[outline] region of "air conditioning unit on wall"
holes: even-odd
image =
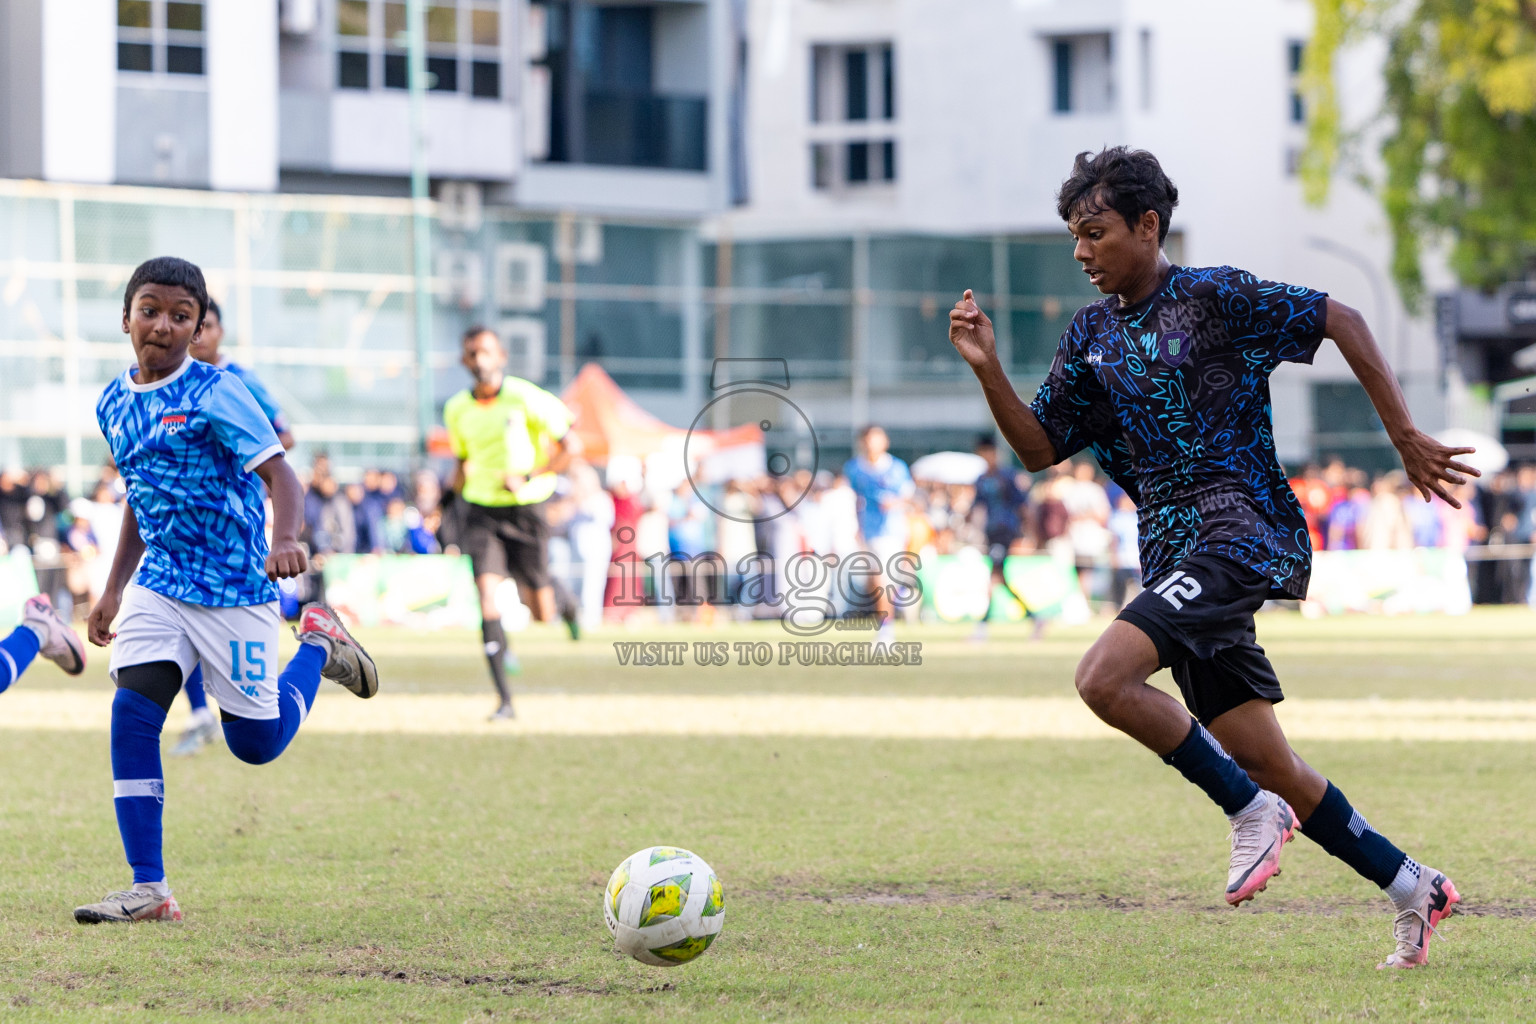
[[[483,261],[479,253],[466,250],[440,250],[436,256],[436,276],[447,284],[447,292],[443,299],[454,303],[465,310],[479,305],[484,297],[483,278]]]
[[[500,320],[499,330],[508,358],[508,373],[536,383],[542,382],[546,371],[546,325],[542,319],[531,317],[516,317]]]
[[[482,221],[482,190],[479,183],[470,181],[445,181],[440,183],[438,192],[439,212],[438,220],[441,226],[448,230],[471,232],[479,231]]]
[[[535,243],[504,243],[496,247],[493,270],[493,297],[498,308],[505,311],[542,312],[546,299],[547,255],[545,248]]]
[[[298,36],[309,35],[315,31],[319,23],[319,0],[282,0],[280,12],[280,26],[283,33]]]

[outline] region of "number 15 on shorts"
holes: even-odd
[[[243,680],[247,682],[263,682],[266,678],[265,643],[260,641],[248,641],[243,644],[243,653],[244,667],[242,672],[242,645],[240,641],[230,640],[229,644],[231,655],[230,679],[237,684]]]

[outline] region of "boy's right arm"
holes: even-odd
[[[88,622],[88,636],[93,644],[104,647],[109,645],[115,634],[111,633],[111,626],[120,607],[123,591],[130,580],[145,550],[145,544],[140,534],[135,516],[131,507],[125,503],[124,512],[118,545],[102,596],[90,614]]]
[[[1035,472],[1048,468],[1059,460],[1051,440],[1031,408],[1018,396],[999,361],[992,322],[976,305],[971,289],[967,289],[950,314],[950,340],[958,352],[972,368],[982,387],[985,398],[999,430],[1029,471]]]

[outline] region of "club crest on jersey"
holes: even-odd
[[[1191,345],[1187,333],[1182,331],[1163,332],[1158,341],[1158,356],[1171,367],[1177,367],[1186,359]]]
[[[187,416],[184,414],[166,414],[161,417],[161,423],[167,435],[175,435],[186,426],[187,420]]]

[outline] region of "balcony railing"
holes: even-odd
[[[700,171],[706,170],[706,99],[702,97],[590,92],[585,95],[583,145],[578,163]]]

